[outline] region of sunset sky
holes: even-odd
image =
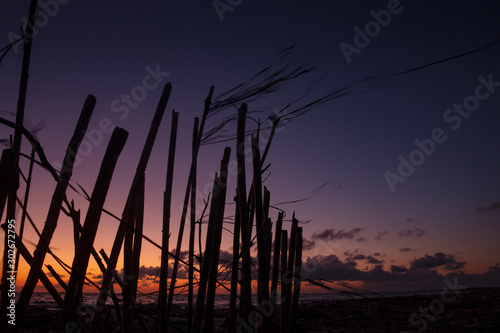
[[[108,126],[119,126],[131,133],[116,167],[105,207],[120,217],[155,109],[165,82],[172,82],[172,94],[146,171],[146,206],[144,234],[161,244],[161,221],[172,108],[179,112],[179,128],[173,190],[171,250],[177,238],[181,207],[189,171],[193,117],[200,117],[210,86],[215,86],[214,97],[244,82],[264,68],[277,63],[280,51],[296,43],[291,62],[315,68],[311,73],[292,81],[275,94],[249,103],[249,111],[264,110],[251,116],[269,125],[268,116],[306,93],[297,108],[332,91],[353,85],[353,91],[320,106],[279,128],[266,161],[272,164],[264,175],[266,187],[271,191],[271,204],[286,211],[287,229],[294,210],[303,228],[306,246],[302,257],[312,279],[326,279],[374,291],[397,290],[444,289],[444,278],[468,286],[500,286],[500,62],[500,46],[492,46],[482,51],[400,75],[395,74],[474,50],[499,40],[500,4],[492,1],[275,1],[271,2],[239,1],[46,1],[39,9],[39,29],[34,38],[25,119],[28,130],[44,125],[36,134],[53,166],[59,166],[87,94],[93,94],[98,100],[89,128],[98,136],[86,138],[86,145],[71,178],[91,193],[110,134]],[[22,56],[21,47],[15,47],[0,64],[0,116],[13,121],[17,102]],[[226,145],[232,148],[231,160],[235,161],[235,141],[201,146],[198,168],[199,204],[206,198]],[[28,210],[41,231],[55,184],[46,170],[35,168]],[[18,35],[28,13],[29,1],[4,1],[0,5],[1,48]],[[71,220],[62,214],[50,248],[67,263],[71,265],[74,250]],[[160,250],[144,242],[141,263],[142,290],[157,290],[159,280],[153,281],[160,262]],[[94,247],[110,253],[118,222],[104,215],[100,224]],[[230,174],[225,216],[234,216],[235,174]],[[89,203],[70,189],[67,194],[82,212],[82,222]],[[31,253],[39,240],[29,225],[23,238]],[[232,252],[232,235],[224,231],[221,250]],[[208,125],[237,112],[237,105],[208,121]],[[27,265],[22,261],[17,286],[21,286],[27,274]],[[91,261],[88,276],[99,282],[98,267]],[[0,124],[0,139],[7,139],[14,131]],[[48,255],[46,260],[68,280],[69,276]],[[225,127],[228,135],[236,133],[235,121]],[[23,139],[23,152],[30,153],[27,140]],[[271,209],[271,217],[274,222],[279,211]],[[305,198],[309,200],[286,204],[277,204]],[[26,173],[28,164],[22,159],[21,168]],[[256,122],[247,120],[248,127],[256,128]]]

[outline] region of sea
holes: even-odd
[[[441,291],[435,290],[426,290],[424,291],[400,292],[382,292],[378,293],[370,292],[360,292],[356,291],[356,295],[354,294],[341,292],[337,293],[332,292],[328,293],[300,293],[300,303],[327,302],[338,300],[343,300],[365,298],[372,298],[419,295],[428,295],[437,294]],[[60,307],[54,301],[49,293],[43,292],[37,292],[33,294],[30,303],[30,307],[40,307],[57,310]],[[215,300],[215,309],[224,309],[229,307],[230,295],[226,294],[217,294]],[[145,305],[157,302],[157,293],[149,294],[137,294],[137,303]],[[98,293],[84,293],[83,298],[85,308],[94,308]],[[174,301],[177,306],[186,307],[188,303],[188,298],[186,294],[180,294],[175,296]],[[107,304],[112,304],[111,300],[108,298]],[[254,294],[253,304],[257,302]],[[64,292],[60,294],[64,299]],[[193,301],[196,302],[196,293]],[[279,294],[277,303],[280,303]],[[16,298],[19,296],[16,292]],[[119,299],[121,295],[117,295]]]

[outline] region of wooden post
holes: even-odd
[[[241,234],[242,276],[240,307],[240,312],[238,322],[242,321],[243,323],[247,323],[249,315],[251,311],[251,279],[251,268],[250,245],[251,241],[250,236],[250,224],[248,214],[246,187],[245,156],[245,128],[247,109],[247,104],[242,104],[238,112],[237,135],[237,148],[236,152],[237,158],[237,195],[239,211]],[[243,325],[239,322],[238,326]]]
[[[58,323],[58,330],[63,331],[69,321],[77,321],[77,316],[76,309],[80,298],[88,263],[92,250],[102,212],[113,174],[118,158],[124,146],[128,136],[128,132],[123,129],[116,127],[113,132],[101,165],[100,169],[91,198],[78,246],[73,261],[72,270],[64,303]]]
[[[86,100],[82,111],[73,135],[67,148],[61,172],[61,179],[57,184],[53,195],[44,227],[41,236],[34,254],[33,262],[24,286],[21,292],[17,306],[17,310],[16,314],[19,322],[23,322],[26,311],[29,305],[29,302],[37,282],[51,239],[56,228],[62,204],[72,173],[73,166],[75,158],[88,126],[96,101],[95,96],[89,95]]]
[[[275,239],[274,246],[273,263],[273,267],[271,287],[271,298],[275,306],[277,302],[278,284],[279,270],[281,242],[282,228],[283,216],[283,212],[279,212],[277,222],[276,220]]]
[[[224,217],[228,167],[231,149],[226,146],[221,163],[217,197],[212,198],[216,200],[215,223],[215,229],[214,238],[210,239],[207,238],[207,243],[213,243],[213,251],[211,255],[209,266],[209,275],[206,306],[205,313],[204,327],[207,332],[214,332],[214,307],[218,273],[219,257],[223,226],[223,221]]]
[[[188,286],[188,333],[192,333],[193,315],[193,305],[194,261],[195,232],[196,224],[196,197],[197,175],[196,177],[197,163],[196,146],[198,139],[198,125],[199,119],[195,117],[193,129],[192,150],[192,160],[194,161],[191,193],[190,227],[189,242],[189,251]]]
[[[50,273],[56,280],[59,284],[64,290],[67,290],[67,285],[62,279],[59,275],[53,268],[51,265],[46,265],[46,266]]]
[[[195,166],[196,160],[193,160],[191,166],[189,175],[184,199],[183,210],[182,210],[178,237],[176,249],[176,253],[172,270],[171,283],[168,297],[167,310],[167,324],[172,307],[179,261],[179,257],[181,249],[187,211],[190,191],[192,186],[191,186],[196,168]],[[209,111],[214,88],[214,86],[211,86],[207,99],[205,100],[204,111],[201,120],[200,128],[198,132],[197,141],[194,154],[193,155],[197,156],[199,151],[205,123]]]
[[[287,230],[282,230],[281,239],[281,290],[280,313],[280,324],[282,332],[288,332],[288,322],[289,316],[288,305],[290,301],[288,291],[288,281],[290,278],[288,268],[287,252],[288,250],[288,239]]]
[[[46,289],[53,298],[56,303],[62,308],[63,302],[63,298],[59,294],[49,279],[46,275],[42,270],[39,277],[40,280]],[[28,264],[31,266],[33,259],[32,255],[31,255],[18,236],[16,234],[15,242],[17,250]],[[8,224],[1,224],[4,231]]]
[[[167,171],[166,182],[163,200],[163,221],[162,240],[161,263],[160,270],[159,293],[158,303],[159,309],[159,313],[158,317],[160,322],[160,326],[161,332],[166,332],[167,328],[166,324],[167,320],[167,310],[168,260],[168,252],[170,232],[170,223],[171,201],[173,182],[173,178],[177,132],[178,118],[178,113],[173,110],[172,113],[172,119],[170,135],[169,152],[167,164]]]
[[[296,237],[295,241],[296,245],[295,258],[295,263],[293,281],[294,285],[293,290],[292,302],[290,314],[290,323],[291,331],[294,332],[296,331],[296,327],[295,323],[297,319],[298,307],[299,300],[300,294],[301,274],[302,256],[302,247],[303,243],[302,232],[302,227],[298,227],[296,233]]]
[[[214,242],[212,241],[215,237],[217,227],[216,226],[216,220],[220,186],[218,174],[216,172],[214,180],[213,193],[210,209],[205,248],[203,264],[200,273],[195,311],[194,316],[193,326],[196,333],[202,332],[202,324],[206,309],[205,305],[206,293],[210,269],[212,254],[214,250]]]
[[[258,254],[258,284],[257,288],[258,304],[258,309],[260,313],[265,313],[266,311],[263,306],[263,303],[269,300],[269,267],[267,263],[267,251],[268,235],[266,232],[267,228],[265,226],[265,216],[263,204],[261,172],[260,150],[259,148],[258,137],[252,139],[253,170],[254,182],[254,199],[255,207],[256,227]],[[263,322],[261,326],[256,327],[256,332],[270,332],[270,318],[263,318]]]
[[[239,262],[239,257],[240,253],[239,249],[240,245],[240,216],[238,200],[237,196],[235,196],[234,200],[236,204],[235,212],[235,216],[233,236],[233,255],[231,277],[231,288],[229,308],[230,312],[229,317],[229,332],[234,333],[236,332],[236,320],[237,312],[236,303],[238,291]]]
[[[98,297],[91,328],[91,332],[96,333],[99,328],[100,320],[107,298],[108,293],[115,271],[116,266],[125,234],[126,229],[130,224],[129,219],[135,219],[135,213],[131,212],[129,215],[129,210],[134,210],[137,203],[137,198],[139,194],[139,187],[141,178],[146,169],[154,143],[167,103],[169,99],[172,88],[171,84],[167,83],[164,88],[153,119],[151,125],[136,171],[127,200],[119,227],[115,238],[105,274],[104,274],[100,292]]]

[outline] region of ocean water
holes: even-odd
[[[305,293],[300,295],[300,303],[307,303],[325,301],[341,300],[365,298],[386,297],[401,296],[426,295],[439,293],[439,291],[433,290],[425,290],[427,291],[403,292],[393,292],[371,293],[368,292],[358,293],[359,296],[343,293],[313,293],[309,294]],[[31,299],[30,306],[39,307],[43,307],[49,309],[59,309],[58,305],[54,302],[50,294],[46,293],[34,293]],[[151,294],[138,294],[137,301],[140,304],[145,305],[157,302],[157,293]],[[221,309],[228,308],[230,295],[216,295],[215,304],[215,308]],[[83,298],[85,307],[94,308],[98,293],[84,293]],[[175,296],[174,301],[177,306],[186,307],[188,302],[187,295],[183,294]],[[111,300],[108,298],[107,304],[112,304]],[[253,302],[256,303],[256,298],[254,294]],[[64,293],[59,294],[64,298]],[[117,294],[119,300],[121,295]],[[196,301],[196,293],[195,295],[194,302]],[[280,299],[278,295],[278,304]]]

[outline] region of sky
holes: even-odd
[[[35,132],[53,166],[59,166],[87,94],[93,94],[98,101],[71,180],[91,193],[113,125],[127,129],[129,137],[117,165],[104,208],[120,216],[162,87],[170,81],[173,88],[146,173],[146,205],[144,234],[161,244],[161,217],[172,109],[180,113],[174,176],[171,239],[177,240],[180,212],[191,160],[191,136],[194,117],[201,117],[204,100],[213,84],[215,97],[249,79],[260,70],[279,62],[279,52],[295,44],[289,63],[302,64],[315,70],[282,86],[278,92],[248,103],[249,111],[258,111],[246,123],[255,130],[257,120],[269,125],[268,116],[305,94],[298,106],[348,86],[354,89],[288,122],[277,131],[268,156],[265,185],[271,192],[271,205],[286,211],[285,227],[289,229],[293,211],[302,224],[305,242],[303,259],[309,278],[328,280],[333,287],[342,283],[373,291],[443,289],[453,279],[469,287],[500,286],[500,175],[500,81],[499,46],[494,45],[477,52],[400,75],[399,73],[472,51],[498,40],[500,4],[490,1],[281,1],[261,3],[246,0],[189,2],[148,0],[144,1],[39,1],[39,28],[34,38],[24,125]],[[0,64],[0,116],[13,121],[17,103],[22,56],[21,47],[14,47]],[[235,140],[201,146],[198,169],[198,219],[226,145],[232,148],[231,161],[235,162]],[[55,184],[46,171],[36,167],[28,210],[41,230]],[[29,1],[10,1],[0,3],[1,48],[17,37],[28,13]],[[71,265],[74,249],[71,220],[62,214],[50,246],[56,255]],[[141,258],[141,286],[144,291],[158,289],[158,279],[154,280],[160,261],[160,250],[145,242]],[[106,216],[102,217],[94,247],[110,253],[118,222]],[[225,216],[234,216],[235,175],[230,173]],[[88,203],[77,193],[68,189],[68,196],[85,215]],[[209,125],[237,113],[238,104],[209,119]],[[30,226],[23,237],[31,252],[38,239]],[[232,252],[232,235],[224,231],[221,250]],[[98,282],[100,277],[97,266],[91,262],[87,275]],[[20,288],[28,272],[23,261],[17,277]],[[14,131],[0,124],[0,139],[7,139]],[[227,135],[235,134],[236,123],[226,125]],[[22,152],[30,153],[27,141],[23,139]],[[306,292],[323,291],[305,284]],[[270,215],[274,222],[279,210],[272,208]],[[28,163],[21,161],[22,172],[27,172]],[[49,256],[46,261],[61,270]],[[70,277],[61,271],[64,280]]]

